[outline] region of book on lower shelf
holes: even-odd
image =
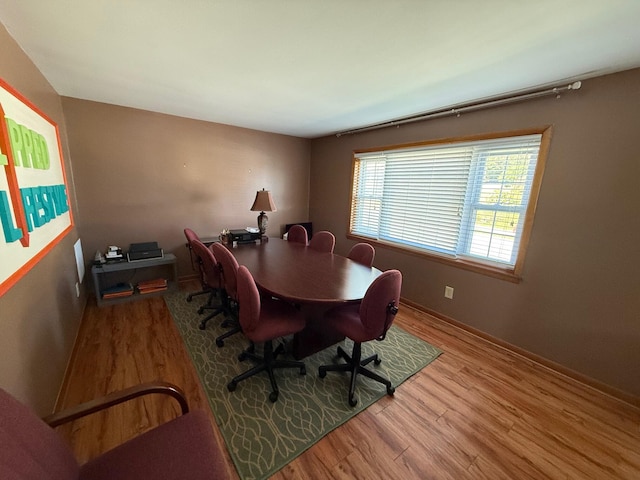
[[[132,283],[119,283],[101,291],[101,295],[103,299],[117,298],[122,297],[130,296],[134,293],[134,289]]]
[[[139,293],[143,295],[146,294],[163,291],[167,290],[167,286],[163,287],[151,288],[140,290],[139,289]]]
[[[142,281],[137,284],[137,289],[140,294],[145,294],[167,290],[168,286],[167,279],[163,278],[158,278],[149,280]]]

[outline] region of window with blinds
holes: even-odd
[[[374,151],[355,152],[350,234],[403,247],[421,250],[454,259],[465,259],[482,262],[513,271],[518,258],[532,198],[537,198],[537,192],[532,190],[543,169],[538,168],[543,131],[529,134],[505,135],[499,138],[449,141],[445,144],[432,143]]]

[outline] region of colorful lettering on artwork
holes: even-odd
[[[28,231],[31,232],[35,229],[44,225],[60,215],[67,212],[69,208],[65,184],[59,185],[21,188],[20,191],[26,216]],[[13,222],[10,205],[6,191],[0,191],[0,221],[1,221],[5,240],[8,244],[22,238],[22,232]]]
[[[50,162],[46,140],[42,135],[22,125],[7,117],[6,120],[12,152],[13,153],[15,167],[35,168],[34,169],[46,170],[50,168]]]
[[[0,147],[0,166],[4,166],[9,186],[9,191],[0,191],[0,222],[6,243],[22,240],[24,246],[28,246],[28,232],[41,227],[57,217],[69,211],[68,197],[65,185],[37,186],[18,188],[15,167],[30,168],[40,170],[48,170],[50,166],[49,150],[44,136],[5,116],[6,126]],[[21,203],[20,207],[16,206],[17,201]],[[18,225],[13,221],[15,215]],[[19,210],[22,215],[18,215]]]

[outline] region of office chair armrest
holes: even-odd
[[[158,393],[169,395],[174,398],[179,402],[182,416],[190,411],[183,391],[176,386],[166,382],[152,382],[142,384],[111,393],[99,398],[92,400],[44,417],[43,421],[53,428],[60,425],[80,418],[141,396]]]

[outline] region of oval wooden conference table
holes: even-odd
[[[367,267],[340,255],[316,251],[306,246],[276,238],[271,238],[258,244],[240,244],[230,249],[240,265],[244,265],[250,270],[260,291],[300,305],[307,316],[307,328],[294,336],[292,351],[295,358],[300,359],[340,341],[343,337],[322,328],[322,313],[329,308],[338,304],[361,301],[370,285],[382,272],[374,267]]]

